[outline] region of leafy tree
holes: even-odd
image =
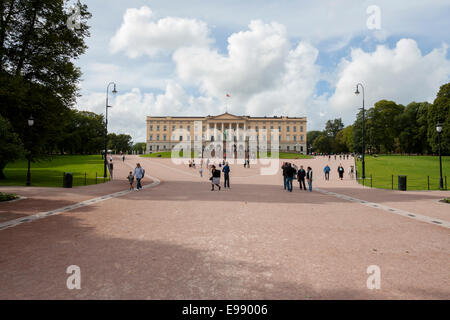
[[[336,138],[337,135],[339,131],[341,131],[344,127],[344,125],[341,118],[337,118],[339,119],[329,120],[328,120],[325,126],[325,134],[334,138]]]
[[[146,149],[146,143],[144,142],[140,142],[142,143],[136,143],[131,147],[132,151],[134,151],[138,153],[144,153]]]
[[[334,141],[333,137],[326,135],[328,134],[322,133],[320,136],[315,139],[313,145],[313,149],[315,152],[326,153],[332,153],[334,150],[333,145]]]
[[[0,115],[0,170],[0,179],[5,179],[5,174],[4,176],[3,170],[8,162],[14,161],[22,156],[24,151],[23,147],[18,135],[12,131],[12,127],[8,120],[4,118]]]
[[[347,152],[353,152],[353,126],[350,125],[339,131],[336,137],[336,142],[337,148],[336,153]]]
[[[120,134],[116,135],[115,133],[111,133],[109,134],[108,135],[108,149],[110,149],[117,153],[121,151],[124,152],[130,151],[132,146],[132,138],[130,135],[124,134]]]
[[[441,140],[441,153],[446,154],[450,153],[450,83],[448,83],[442,86],[441,86],[436,98],[433,103],[428,110],[428,132],[427,134],[429,143],[433,152],[438,152],[438,141],[436,129],[436,125],[438,122],[442,125]]]
[[[307,134],[307,150],[310,150],[313,145],[314,142],[316,138],[322,134],[322,132],[320,131],[308,131]]]

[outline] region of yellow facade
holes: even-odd
[[[307,122],[306,117],[295,118],[291,117],[261,117],[239,116],[226,113],[217,116],[195,117],[147,117],[147,152],[169,151],[181,141],[191,141],[192,143],[201,141],[203,146],[212,141],[223,141],[222,134],[231,128],[235,134],[235,141],[248,141],[249,132],[252,131],[257,135],[257,140],[262,138],[270,146],[272,138],[271,130],[279,129],[279,151],[286,151],[298,152],[306,154],[306,142]]]

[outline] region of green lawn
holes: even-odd
[[[103,160],[101,155],[80,155],[72,156],[67,155],[63,156],[54,156],[49,160],[45,160],[31,164],[31,186],[56,187],[62,187],[63,181],[63,176],[64,172],[69,172],[73,174],[73,186],[78,186],[94,184],[103,182]],[[4,171],[7,180],[0,180],[0,186],[23,186],[26,184],[27,164],[27,160],[22,160],[8,164]],[[96,181],[96,172],[99,178]],[[85,179],[85,172],[86,174],[86,182]]]
[[[313,158],[312,156],[294,153],[279,152],[279,158],[282,159],[296,159],[297,157],[300,159],[309,159]],[[160,158],[171,158],[171,153],[172,152],[169,151],[165,152],[160,152],[149,154],[143,155],[140,157],[144,157],[155,158],[160,156]],[[271,155],[271,151],[267,152],[267,156],[270,157]],[[193,151],[192,153],[192,157],[194,158],[196,154],[195,155]],[[180,155],[181,158],[183,154],[181,150]],[[258,159],[259,157],[259,152],[258,154]]]
[[[380,156],[376,157],[370,156],[366,156],[366,179],[372,177],[372,187],[379,188],[392,189],[392,175],[393,177],[393,189],[398,189],[398,175],[407,175],[407,190],[428,190],[428,176],[430,190],[439,190],[439,157],[435,156],[400,156],[395,155],[391,156]],[[442,157],[442,162],[444,181],[444,189],[445,187],[445,176],[450,174],[450,156]],[[357,165],[359,176],[361,176],[362,165],[361,161],[357,161]],[[370,178],[364,181],[365,186],[370,186]],[[447,183],[450,183],[450,175],[449,177]]]

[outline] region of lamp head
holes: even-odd
[[[113,95],[117,94],[116,85],[115,83],[114,86],[112,93],[115,94]]]
[[[356,88],[355,94],[358,95],[359,95],[360,91],[359,93],[359,89],[357,85]]]
[[[436,131],[439,133],[443,132],[442,131],[442,125],[439,123],[437,123],[436,127]]]
[[[28,120],[28,124],[31,128],[34,124],[34,119],[32,115],[31,115],[29,119]]]

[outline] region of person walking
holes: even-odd
[[[133,186],[134,180],[133,172],[130,171],[128,176],[127,178],[129,182],[130,186],[130,190],[133,190]]]
[[[324,168],[325,180],[327,180],[328,182],[329,178],[329,174],[331,169],[330,168],[328,165],[328,163]]]
[[[134,171],[133,176],[136,178],[137,184],[136,190],[139,191],[141,188],[142,190],[141,180],[144,178],[145,174],[145,170],[141,167],[140,163],[137,163],[136,167]]]
[[[300,190],[302,190],[302,186],[305,191],[306,191],[306,187],[305,182],[306,171],[304,169],[302,165],[301,164],[300,168],[297,173],[297,180],[298,178],[299,186]]]
[[[113,179],[113,164],[112,159],[109,164],[109,170],[111,179]]]
[[[214,188],[215,184],[218,188],[220,192],[221,189],[220,182],[220,174],[221,174],[220,170],[217,170],[215,166],[216,165],[212,165],[212,169],[211,171],[212,177],[211,175],[210,179],[212,182],[212,187],[211,191],[214,191]]]
[[[342,181],[343,179],[344,173],[344,169],[341,163],[338,168],[339,177]]]
[[[312,169],[311,167],[307,167],[307,173],[306,175],[309,187],[309,191],[312,192],[313,173]]]
[[[228,163],[227,161],[225,165],[222,170],[222,171],[224,174],[224,188],[226,188],[230,189],[230,176],[229,178],[230,168]]]
[[[352,164],[349,168],[349,173],[350,179],[352,179],[353,181],[354,175],[354,167]]]
[[[202,173],[203,175],[203,170],[202,165],[199,170],[200,177],[204,177],[203,176]]]

